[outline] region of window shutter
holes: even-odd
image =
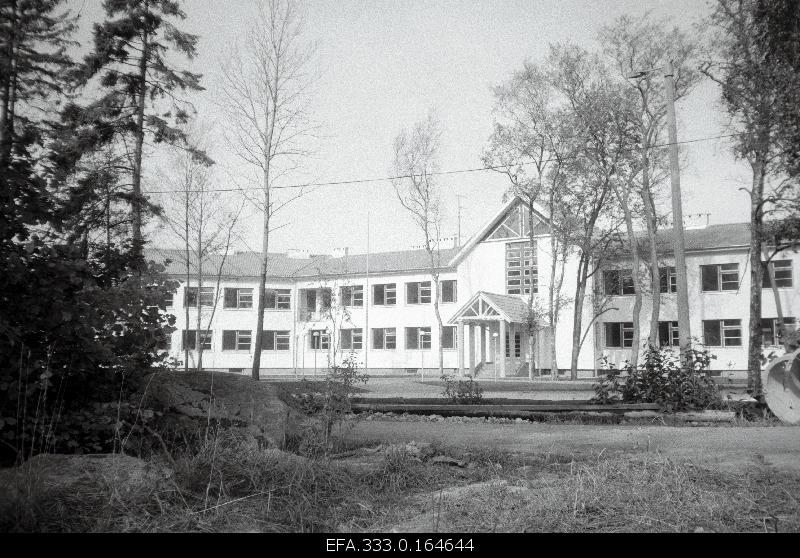
[[[236,331],[223,331],[223,350],[235,350],[236,346]]]

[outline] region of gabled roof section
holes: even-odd
[[[518,297],[478,291],[447,323],[454,324],[461,319],[503,320],[512,323],[525,323],[527,314],[527,304]]]
[[[400,251],[373,253],[369,254],[369,266],[367,266],[367,254],[360,254],[335,257],[327,255],[314,255],[304,259],[289,258],[285,253],[270,253],[268,260],[268,278],[305,278],[359,275],[365,275],[368,268],[371,274],[402,272],[429,271],[430,261],[426,250]],[[215,276],[222,266],[222,277],[259,277],[262,263],[261,253],[249,251],[229,253],[223,262],[222,255],[212,254],[203,258],[203,272],[209,276]],[[145,256],[147,260],[151,260],[166,266],[166,273],[179,276],[186,274],[186,260],[185,251],[181,249],[151,249],[146,250]],[[458,249],[452,248],[440,250],[440,270],[450,270],[448,264]],[[196,256],[192,255],[190,259],[190,273],[196,274],[198,265]]]
[[[529,236],[527,220],[523,216],[527,205],[520,196],[516,196],[507,202],[500,211],[469,239],[465,245],[461,248],[450,263],[453,267],[457,266],[476,245],[485,240],[512,239],[516,238],[525,239]],[[546,233],[549,220],[541,206],[534,204],[534,213],[540,224],[539,227],[545,227],[537,231],[535,228],[535,234]]]

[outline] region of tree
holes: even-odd
[[[440,293],[440,270],[442,266],[440,244],[442,219],[441,210],[441,192],[435,176],[438,169],[441,138],[440,126],[434,115],[430,113],[427,119],[414,125],[411,129],[401,131],[395,138],[392,173],[395,177],[392,182],[400,204],[408,211],[423,236],[424,246],[428,256],[429,271],[433,285],[433,304],[437,325],[438,360],[439,376],[443,376],[443,323],[439,307]]]
[[[252,377],[257,380],[259,376],[262,339],[271,219],[277,211],[303,194],[302,188],[293,196],[280,200],[275,194],[275,182],[298,167],[312,153],[304,144],[312,136],[313,129],[306,111],[309,79],[305,73],[314,51],[313,46],[303,42],[304,20],[299,4],[292,0],[266,0],[258,4],[258,13],[242,44],[236,46],[222,68],[221,109],[226,116],[228,141],[236,156],[252,170],[264,196],[259,208],[263,215],[262,238],[262,259],[258,292],[257,328],[255,338]]]
[[[734,154],[739,158],[747,161],[751,170],[751,184],[747,191],[750,197],[750,244],[749,248],[750,280],[748,372],[748,392],[757,398],[762,396],[761,373],[762,347],[761,314],[762,306],[761,302],[763,275],[762,250],[765,239],[765,216],[779,211],[795,200],[795,182],[781,178],[787,155],[778,139],[785,107],[776,101],[785,89],[796,89],[796,74],[788,70],[785,64],[772,62],[768,36],[759,32],[764,10],[768,8],[768,3],[757,0],[718,0],[707,23],[711,30],[710,49],[701,71],[721,87],[722,102],[731,118],[731,126],[738,132],[733,141]]]
[[[556,327],[559,313],[561,285],[563,281],[563,264],[566,258],[561,258],[561,275],[557,270],[558,254],[563,254],[565,245],[560,240],[553,220],[558,220],[557,197],[556,193],[565,159],[570,157],[569,151],[571,144],[562,126],[563,115],[557,101],[553,85],[547,70],[528,62],[505,83],[494,88],[495,106],[495,119],[494,130],[482,159],[485,165],[506,175],[510,183],[507,195],[522,199],[527,209],[527,228],[529,245],[536,250],[534,218],[536,205],[545,201],[551,222],[550,246],[552,255],[548,297],[547,319],[550,331],[551,368],[556,378],[558,371],[556,356]],[[530,284],[527,305],[527,330],[531,351],[537,333],[541,328],[539,323],[540,313],[535,304],[536,285]],[[529,362],[529,377],[533,377],[534,361],[532,353]],[[528,271],[533,274],[533,258]]]
[[[78,130],[77,143],[73,149],[75,157],[88,146],[94,148],[120,138],[131,137],[133,144],[130,149],[131,205],[131,225],[132,247],[135,253],[141,254],[143,213],[147,201],[142,194],[143,162],[145,138],[150,137],[154,143],[185,144],[186,136],[179,125],[187,123],[190,112],[190,104],[176,97],[176,91],[202,91],[199,74],[175,68],[170,63],[171,53],[183,54],[191,60],[196,52],[197,36],[180,31],[171,21],[186,19],[178,0],[103,0],[107,20],[94,26],[94,50],[84,59],[80,77],[85,85],[97,75],[100,97],[82,108],[74,104],[64,112],[68,130]]]
[[[668,60],[672,61],[675,74],[676,100],[686,96],[698,81],[699,72],[692,67],[696,46],[679,28],[672,26],[668,18],[652,21],[648,14],[636,19],[626,16],[619,17],[613,24],[602,28],[599,37],[604,53],[612,62],[620,77],[635,88],[639,101],[636,111],[638,121],[641,153],[639,177],[629,183],[619,194],[625,211],[630,245],[634,260],[634,278],[637,302],[640,308],[642,286],[638,271],[638,243],[631,233],[629,196],[634,195],[641,199],[648,240],[650,286],[652,297],[649,343],[657,346],[660,305],[660,280],[657,232],[659,221],[655,203],[662,180],[666,175],[664,158],[653,146],[661,143],[664,136],[666,109],[663,85],[652,70],[660,70]],[[635,342],[634,351],[640,349]]]

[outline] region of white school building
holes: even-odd
[[[354,255],[342,250],[324,256],[295,250],[285,254],[270,254],[269,260],[261,367],[262,375],[304,376],[322,375],[329,362],[353,354],[370,375],[414,375],[423,370],[433,378],[438,366],[438,339],[428,255],[424,249]],[[548,218],[539,210],[534,217],[535,245],[530,249],[527,208],[517,200],[510,201],[463,246],[440,247],[440,311],[445,327],[442,340],[445,372],[476,374],[478,378],[526,376],[530,359],[545,376],[551,374],[550,328],[541,327],[531,347],[526,330],[528,295],[532,287],[539,307],[547,310],[551,263]],[[227,255],[217,287],[220,255],[204,260],[204,285],[198,294],[195,274],[186,290],[183,250],[149,250],[147,258],[167,265],[167,273],[182,283],[166,308],[177,320],[168,351],[181,362],[188,342],[190,367],[196,366],[196,331],[198,304],[202,319],[203,367],[209,369],[248,374],[252,365],[261,253],[238,252]],[[685,229],[691,336],[701,339],[717,358],[712,364],[714,372],[735,377],[746,377],[749,281],[748,257],[749,229],[745,222]],[[602,355],[617,364],[629,357],[633,336],[632,322],[633,291],[629,261],[610,262],[589,279],[582,328],[587,331],[578,358],[579,377],[596,376]],[[577,278],[577,254],[567,258],[561,292],[568,299],[561,311],[555,334],[557,364],[562,373],[569,371],[572,350],[574,297]],[[659,339],[662,344],[678,344],[674,268],[669,249],[669,230],[658,233],[665,246],[660,286],[661,300]],[[784,318],[795,327],[800,307],[798,280],[799,254],[789,251],[776,257],[774,274]],[[765,349],[780,352],[776,302],[771,288],[763,289],[762,325]],[[645,293],[640,321],[642,343],[649,336],[651,296]],[[592,297],[606,309],[595,321]],[[185,305],[189,305],[189,325],[185,324]]]

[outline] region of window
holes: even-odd
[[[514,338],[514,357],[521,357],[521,333],[515,331]],[[505,340],[505,353],[506,357],[511,358],[510,338],[507,334]]]
[[[340,288],[340,298],[342,306],[351,307],[363,307],[364,303],[364,289],[362,285],[357,285],[353,286],[344,286]]]
[[[312,312],[316,312],[317,306],[317,293],[316,289],[303,289],[303,294],[305,306],[304,306],[307,311]]]
[[[603,273],[604,294],[609,295],[627,295],[634,294],[634,286],[632,272],[628,270],[608,270]]]
[[[362,350],[363,346],[363,330],[360,328],[356,328],[352,329],[340,329],[340,348],[343,350]]]
[[[253,288],[224,288],[224,308],[253,308]]]
[[[214,306],[214,287],[202,287],[200,291],[200,302],[202,306]],[[193,307],[197,307],[197,287],[187,287],[185,290],[185,300],[184,302],[185,306]]]
[[[667,267],[665,268],[659,268],[660,290],[661,293],[677,293],[677,282],[676,267]]]
[[[764,347],[780,346],[782,343],[783,328],[780,327],[778,318],[762,318],[761,322],[762,328],[762,343]],[[783,322],[790,330],[794,330],[796,326],[796,321],[794,317],[784,317]]]
[[[392,283],[393,284],[382,284],[373,286],[373,305],[396,305],[396,284]]]
[[[222,351],[229,351],[233,350],[240,351],[249,351],[251,346],[252,331],[248,330],[240,330],[236,331],[232,330],[225,330],[223,333],[223,342]]]
[[[707,346],[726,347],[742,345],[742,340],[741,319],[732,319],[730,320],[703,320],[703,327],[704,344]]]
[[[701,283],[703,292],[738,290],[739,286],[738,263],[731,263],[727,264],[701,265]]]
[[[396,328],[374,328],[372,331],[372,349],[383,349],[392,350],[396,348]]]
[[[174,292],[170,291],[165,293],[162,302],[163,309],[164,308],[172,307],[174,304]]]
[[[431,327],[405,327],[405,338],[406,336],[405,345],[406,349],[431,349]]]
[[[414,282],[406,283],[406,304],[431,304],[431,284],[430,280],[425,282]]]
[[[263,339],[262,342],[262,351],[286,351],[290,350],[290,331],[283,331],[265,330],[262,334]]]
[[[773,267],[773,271],[775,280],[775,286],[778,288],[790,288],[793,286],[792,271],[792,260],[777,260],[769,263]],[[763,265],[763,288],[771,288],[771,285],[767,265]]]
[[[443,280],[440,282],[440,286],[441,294],[440,299],[442,303],[453,303],[457,301],[457,280]]]
[[[605,322],[605,346],[609,348],[627,348],[632,347],[634,331],[632,322]]]
[[[291,293],[290,289],[265,289],[265,308],[271,310],[291,310]]]
[[[320,290],[321,297],[321,302],[320,311],[326,311],[330,309],[332,305],[332,293],[331,289],[327,288]]]
[[[535,250],[531,250],[530,242],[515,242],[506,244],[506,294],[529,294],[532,288],[534,293],[538,292],[538,273],[537,260]]]
[[[678,321],[660,321],[658,324],[658,337],[659,345],[665,346],[679,346]]]
[[[328,350],[330,343],[330,335],[324,330],[309,330],[309,348],[312,350]]]
[[[453,349],[457,348],[457,341],[456,326],[444,326],[442,330],[442,349]]]
[[[183,330],[182,335],[182,350],[196,350],[197,330]],[[203,350],[211,350],[212,346],[212,331],[201,331],[202,347]]]

